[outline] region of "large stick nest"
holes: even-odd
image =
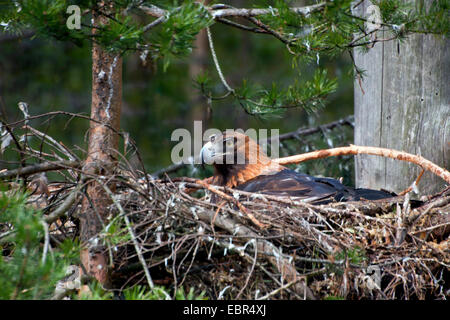
[[[191,287],[204,292],[211,299],[291,299],[339,297],[350,299],[442,299],[449,295],[448,279],[450,259],[449,233],[450,188],[424,202],[410,201],[408,195],[381,201],[366,201],[313,205],[294,199],[255,194],[218,187],[208,186],[209,190],[202,189],[205,185],[194,179],[184,178],[147,181],[124,172],[119,176],[107,180],[117,188],[109,209],[113,218],[105,223],[107,231],[113,224],[122,228],[120,241],[106,231],[101,236],[104,249],[112,259],[112,278],[117,289],[140,283],[147,284],[144,269],[148,270],[154,283],[168,287]],[[55,221],[51,229],[54,239],[77,235],[78,206],[75,202],[68,214]],[[73,193],[78,192],[77,201],[81,201],[82,194],[69,184],[50,187],[54,194],[48,199],[56,206]],[[131,222],[132,232],[125,227],[124,213]],[[186,192],[190,188],[200,188],[194,196]],[[145,260],[145,267],[138,258],[138,250]],[[33,197],[34,201],[42,199],[42,195]],[[213,193],[216,201],[210,201]]]
[[[31,135],[41,141],[37,149],[13,135],[13,131],[7,127],[19,151],[21,168],[0,171],[0,180],[23,178],[22,185],[27,185],[34,193],[29,199],[30,204],[42,209],[50,231],[50,237],[53,248],[65,239],[79,237],[79,218],[82,214],[81,203],[87,196],[85,190],[88,183],[95,180],[105,188],[104,196],[109,198],[109,220],[103,222],[104,230],[95,240],[110,258],[113,287],[119,289],[138,284],[147,285],[163,285],[170,290],[181,287],[202,292],[210,299],[315,299],[338,297],[350,299],[444,299],[450,295],[449,276],[450,254],[450,187],[422,202],[410,200],[409,194],[385,200],[335,203],[324,205],[313,205],[296,199],[254,194],[213,186],[192,178],[167,178],[156,180],[134,169],[122,155],[124,165],[118,174],[106,176],[94,175],[83,171],[80,159],[63,145],[47,135],[29,126],[25,126],[23,136]],[[65,182],[49,184],[42,171],[60,170]],[[37,159],[39,163],[25,167],[25,161]],[[37,173],[33,179],[28,176]]]

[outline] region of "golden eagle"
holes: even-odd
[[[215,171],[211,183],[216,185],[225,186],[249,192],[255,192],[274,195],[299,197],[305,201],[317,204],[327,203],[333,201],[372,200],[376,200],[396,196],[385,191],[349,187],[344,185],[337,180],[330,178],[316,177],[294,171],[273,161],[263,152],[261,147],[256,142],[246,135],[238,132],[223,132],[222,134],[212,135],[207,143],[202,147],[200,155],[203,163],[214,165]]]

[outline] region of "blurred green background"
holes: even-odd
[[[201,95],[192,78],[201,70],[207,70],[213,79],[218,91],[222,88],[205,41],[200,39],[196,43],[197,48],[189,58],[174,61],[165,73],[160,62],[149,61],[144,65],[138,54],[127,54],[123,60],[123,105],[121,123],[122,130],[128,132],[137,145],[147,170],[153,172],[171,164],[171,148],[178,143],[170,140],[172,131],[178,128],[193,130],[193,120],[204,120],[203,129],[252,128],[278,128],[281,134],[303,127],[318,126],[353,114],[353,78],[350,56],[342,56],[332,60],[320,56],[319,65],[326,68],[330,76],[338,79],[338,91],[329,97],[325,108],[313,113],[307,113],[301,109],[290,109],[281,116],[263,119],[247,115],[235,100],[214,101],[210,104]],[[0,33],[0,103],[9,123],[24,118],[17,106],[19,101],[28,102],[31,115],[60,110],[90,115],[91,67],[90,45],[79,47],[72,44],[30,37],[19,39]],[[243,79],[267,88],[275,81],[282,88],[297,79],[309,79],[313,73],[317,63],[293,67],[291,57],[282,43],[270,36],[248,33],[216,22],[211,28],[218,57],[227,81],[233,86],[240,86]],[[88,121],[64,116],[58,116],[49,121],[44,118],[32,121],[32,125],[72,148],[76,145],[85,150]],[[353,141],[352,129],[344,128],[328,132],[325,137],[321,134],[307,138],[303,141],[294,140],[284,144],[280,156],[346,144]],[[320,160],[300,165],[300,170],[310,173],[332,176],[344,176],[345,182],[353,184],[352,158]],[[0,167],[12,167],[6,161],[14,157],[10,150],[4,153]],[[189,168],[177,174],[202,175],[196,168]],[[235,1],[237,6],[242,5],[242,1]]]

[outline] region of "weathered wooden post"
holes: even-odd
[[[378,42],[367,54],[356,49],[354,53],[356,65],[367,72],[360,87],[358,79],[355,81],[354,90],[355,114],[355,145],[390,148],[420,155],[446,169],[450,169],[450,43],[448,38],[435,35],[414,34],[409,36],[405,42],[394,41]],[[407,189],[420,173],[421,167],[401,161],[364,155],[355,156],[356,187],[381,188],[397,192]],[[419,184],[420,195],[429,195],[442,190],[446,182],[426,171]],[[371,3],[366,0],[355,9],[355,14],[367,17],[367,9]],[[390,36],[387,32],[378,31],[378,38],[386,38]]]

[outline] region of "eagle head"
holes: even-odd
[[[261,174],[270,174],[282,170],[284,167],[272,161],[255,141],[248,136],[242,133],[234,131],[230,132],[225,131],[223,133],[210,136],[208,141],[201,150],[200,155],[203,164],[213,165],[215,168],[215,184],[223,185],[231,187],[235,187]]]

